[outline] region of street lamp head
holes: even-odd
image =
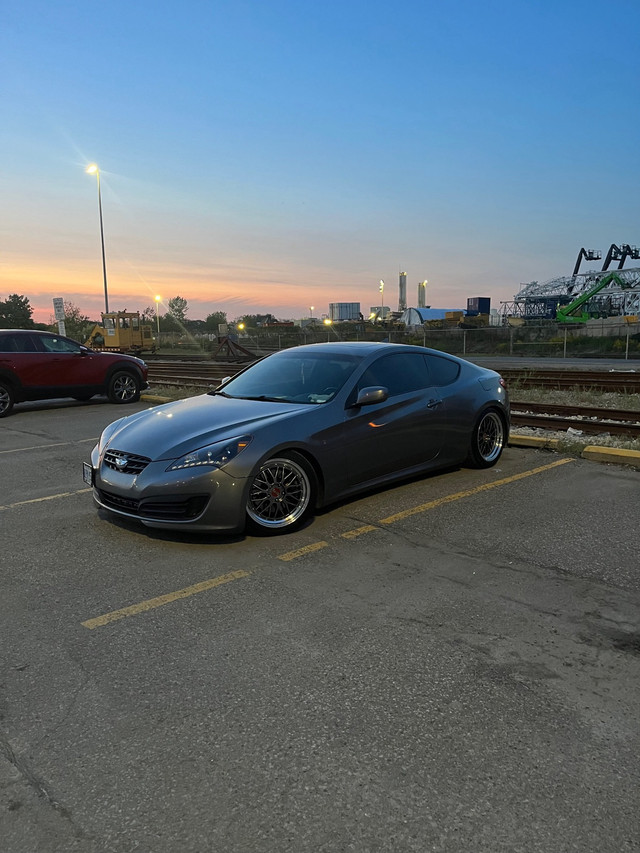
[[[324,324],[328,326],[332,325],[332,320],[329,318],[325,318],[323,322],[324,322]]]
[[[88,165],[85,171],[89,174],[95,174],[99,173],[99,169],[97,165],[98,164],[93,163]]]
[[[160,295],[156,295],[154,298],[157,303],[161,302],[162,298]]]

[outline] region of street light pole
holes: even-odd
[[[155,296],[156,310],[157,334],[157,346],[159,350],[160,344],[160,336],[159,313],[159,304],[162,298],[161,296],[157,295]]]
[[[100,173],[99,167],[95,163],[89,165],[85,171],[89,174],[96,174],[97,180],[99,211],[100,230],[102,255],[103,274],[105,305],[105,313],[109,313],[107,280],[106,261],[105,251],[102,208],[101,198]]]

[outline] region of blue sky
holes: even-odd
[[[40,2],[4,0],[0,41],[1,117],[0,299],[14,292],[26,295],[45,320],[51,312],[51,296],[64,296],[95,317],[103,305],[96,184],[83,170],[93,160],[100,165],[111,308],[144,309],[156,295],[186,297],[192,319],[223,309],[230,317],[269,310],[286,319],[324,312],[333,301],[360,301],[364,310],[378,301],[378,280],[385,279],[385,302],[396,308],[398,271],[407,271],[409,303],[415,304],[417,282],[428,279],[428,302],[435,307],[465,307],[468,296],[490,296],[494,307],[513,297],[522,283],[570,273],[580,247],[607,250],[611,243],[638,243],[639,120],[640,60],[631,40],[640,25],[640,3],[527,0],[446,3],[372,0],[189,2]]]

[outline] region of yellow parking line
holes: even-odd
[[[565,458],[537,468],[505,478],[481,485],[468,490],[439,498],[381,519],[379,523],[387,525],[445,504],[484,492],[494,488],[514,482],[574,461],[572,458]]]
[[[211,589],[234,580],[250,576],[251,572],[238,570],[187,587],[180,590],[157,597],[87,620],[80,624],[89,629],[94,629],[120,619],[163,606],[177,600],[185,598]]]
[[[250,576],[253,572],[238,570],[221,576],[154,598],[85,621],[81,623],[86,628],[93,629],[127,617],[135,615],[211,589],[234,580]],[[438,506],[487,491],[563,465],[574,460],[569,457],[525,472],[478,486],[468,490],[445,496],[384,518],[378,523],[387,525]],[[319,541],[293,551],[279,555],[277,559],[287,562],[325,548],[329,543],[325,541]],[[354,539],[360,535],[381,529],[374,525],[365,525],[340,535],[346,539]],[[51,497],[62,497],[66,495],[59,495]]]
[[[95,444],[97,440],[96,438],[89,438],[85,439],[78,439],[78,440],[41,445],[9,449],[0,451],[0,455],[28,451],[43,449],[47,449],[63,446],[68,446],[71,444],[75,444],[91,442]]]
[[[33,499],[30,499],[6,505],[0,506],[0,511],[6,510],[26,505],[48,501],[56,499],[63,498],[86,493],[92,491],[91,487],[75,491],[62,493]]]
[[[278,556],[278,559],[285,561],[290,561],[328,546],[327,541],[320,541],[296,550]]]
[[[379,527],[372,525],[367,525],[342,533],[340,537],[347,539],[354,539],[363,534],[374,531],[379,530]]]

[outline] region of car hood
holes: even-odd
[[[110,448],[151,458],[155,461],[177,458],[189,452],[212,443],[245,434],[252,434],[264,423],[301,414],[313,407],[307,405],[236,399],[205,394],[200,396],[157,406],[127,417],[120,421],[107,442]]]

